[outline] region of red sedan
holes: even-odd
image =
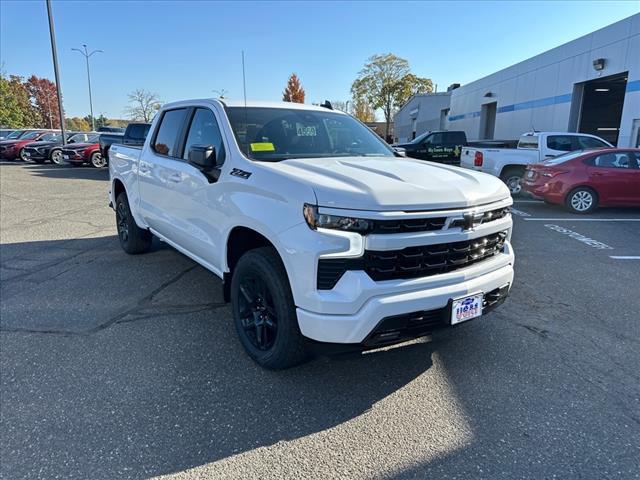
[[[88,143],[75,143],[66,145],[61,152],[63,161],[75,166],[81,166],[82,164],[89,163],[96,168],[101,168],[107,165],[103,159],[100,151],[100,147],[99,143]],[[99,136],[97,135],[91,138],[91,142],[98,142]]]
[[[523,189],[534,196],[543,199],[548,203],[564,205],[573,213],[590,213],[599,206],[640,206],[640,149],[630,149],[610,148],[596,150],[571,152],[546,161],[528,166],[524,176]]]
[[[32,131],[28,131],[21,135],[19,138],[0,141],[0,158],[10,160],[19,159],[25,162],[28,158],[25,155],[24,147],[28,144],[37,141],[47,141],[60,134],[49,130],[34,130]]]

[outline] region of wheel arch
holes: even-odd
[[[286,271],[287,271],[286,263],[275,242],[271,241],[268,236],[252,227],[241,225],[237,225],[232,228],[227,235],[224,247],[224,256],[225,266],[223,276],[223,297],[226,302],[230,302],[230,293],[231,279],[236,266],[240,258],[249,251],[263,247],[271,247],[276,251]]]
[[[523,164],[518,164],[508,163],[510,164],[503,165],[500,171],[498,176],[501,178],[505,173],[507,171],[510,169],[514,169],[525,170],[527,165]]]

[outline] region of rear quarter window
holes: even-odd
[[[536,136],[525,136],[521,137],[518,143],[517,148],[528,149],[537,149],[539,144],[538,141],[538,137]]]

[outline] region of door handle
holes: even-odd
[[[180,173],[177,173],[169,175],[168,180],[169,181],[173,183],[180,183],[182,180],[182,176]]]
[[[602,176],[604,176],[604,173],[598,172],[593,172],[592,175],[593,176],[597,177]]]

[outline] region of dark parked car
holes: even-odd
[[[0,141],[0,158],[10,160],[19,159],[24,161],[26,160],[24,148],[27,144],[40,140],[49,140],[60,133],[48,130],[32,130],[22,134],[17,139],[9,139]]]
[[[136,123],[138,122],[129,124],[123,134],[111,133],[105,133],[100,136],[100,151],[104,160],[108,163],[109,155],[108,157],[109,150],[112,144],[122,144],[132,146],[141,146],[143,145],[151,125],[150,123]]]
[[[24,148],[24,152],[25,158],[41,164],[50,159],[54,163],[59,165],[64,163],[62,159],[62,154],[61,152],[63,147],[61,134],[58,134],[47,141],[39,141],[27,144]],[[71,132],[67,134],[67,144],[82,143],[97,143],[98,134],[94,132]]]
[[[563,205],[574,213],[590,213],[599,206],[640,206],[640,149],[628,149],[610,148],[587,151],[575,151],[535,164],[529,165],[524,175],[523,186],[524,190],[539,198],[543,199],[548,203]]]

